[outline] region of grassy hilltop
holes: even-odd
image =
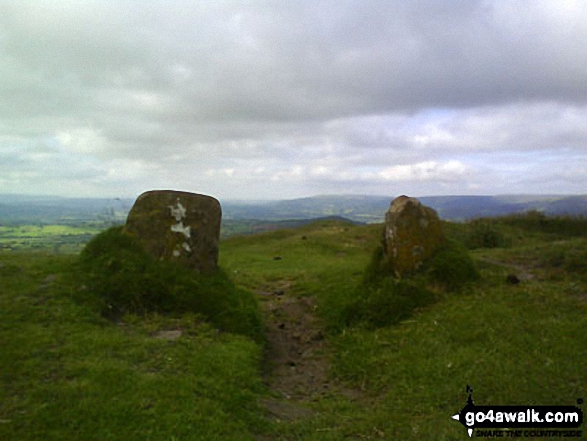
[[[192,311],[126,313],[105,319],[93,303],[79,301],[90,288],[79,285],[79,255],[5,251],[0,254],[0,439],[37,440],[316,440],[408,439],[453,440],[466,438],[465,428],[450,418],[465,405],[467,383],[473,387],[476,404],[572,405],[586,396],[587,322],[587,221],[577,218],[548,218],[536,213],[460,224],[444,223],[449,237],[468,249],[480,278],[453,290],[425,278],[435,299],[393,324],[373,325],[364,320],[348,320],[348,307],[356,300],[381,234],[381,225],[355,225],[334,219],[261,234],[228,238],[221,241],[220,264],[230,286],[256,297],[267,328],[268,344],[238,333],[218,331],[204,316]],[[321,386],[311,389],[292,383],[272,363],[267,346],[283,332],[303,354],[294,353],[283,371],[294,376],[316,376]],[[511,272],[522,281],[516,285],[505,282]],[[299,326],[301,321],[311,326],[312,336]],[[303,314],[289,317],[302,306]]]

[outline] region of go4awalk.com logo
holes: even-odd
[[[515,438],[519,437],[550,438],[561,438],[582,437],[582,432],[579,428],[583,422],[583,412],[579,407],[573,406],[475,406],[472,397],[472,388],[467,385],[468,398],[467,403],[460,412],[452,416],[454,420],[459,421],[467,430],[469,437],[475,435],[481,437],[500,437]],[[584,401],[578,398],[577,402],[580,406]]]

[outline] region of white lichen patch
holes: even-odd
[[[179,222],[186,217],[186,208],[180,203],[179,198],[177,200],[176,207],[170,206],[169,207],[171,211],[171,216],[174,217],[177,222]]]
[[[172,254],[174,258],[175,257],[179,257],[181,253],[180,252],[179,250],[174,250]]]
[[[174,217],[177,222],[178,223],[171,226],[171,231],[174,232],[183,234],[188,240],[191,236],[191,230],[190,226],[184,226],[183,219],[185,219],[187,211],[185,207],[181,204],[178,197],[177,202],[175,207],[169,206],[171,212],[171,216]]]
[[[392,240],[394,236],[394,232],[392,228],[390,226],[386,226],[385,231],[385,237],[387,241],[388,241]]]
[[[189,253],[191,252],[191,248],[187,242],[184,242],[182,246],[185,251]]]
[[[180,223],[171,226],[171,231],[174,232],[183,234],[186,238],[190,238],[191,236],[191,230],[190,226],[184,226],[182,221],[178,222]]]

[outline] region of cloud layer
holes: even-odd
[[[175,188],[207,193],[224,198],[283,198],[325,193],[425,194],[586,193],[587,157],[587,3],[577,0],[520,2],[471,0],[390,2],[386,1],[218,1],[212,2],[111,0],[34,2],[5,0],[0,5],[0,173],[0,192],[61,194],[75,196],[133,196],[150,188]]]

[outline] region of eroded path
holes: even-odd
[[[292,282],[284,280],[261,287],[257,290],[266,319],[268,346],[265,356],[265,365],[264,379],[274,397],[263,401],[273,418],[285,421],[290,421],[298,418],[311,416],[311,412],[306,405],[329,394],[342,394],[352,399],[358,392],[346,388],[329,378],[329,348],[320,319],[315,315],[316,305],[314,298],[294,296],[290,293]]]
[[[518,278],[522,281],[526,281],[533,280],[535,276],[532,271],[532,267],[526,264],[522,264],[509,262],[505,262],[498,260],[485,257],[477,257],[477,260],[483,262],[509,269],[513,271]]]

